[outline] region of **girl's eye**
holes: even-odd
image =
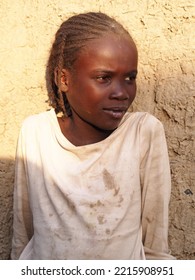
[[[129,82],[133,82],[136,78],[136,74],[132,74],[134,75],[130,75],[125,78],[125,81]]]
[[[106,75],[104,76],[97,76],[96,79],[99,83],[105,83],[110,82],[111,78],[110,76]]]

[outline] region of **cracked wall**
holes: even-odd
[[[47,98],[45,87],[44,75],[46,61],[53,36],[62,21],[73,14],[92,10],[105,12],[120,21],[130,32],[137,42],[139,53],[138,93],[131,110],[147,111],[153,114],[163,122],[165,128],[169,151],[172,176],[172,194],[170,206],[170,220],[169,241],[172,252],[178,259],[195,259],[195,161],[195,147],[194,143],[195,129],[195,90],[194,67],[194,18],[195,12],[193,0],[164,1],[144,0],[133,1],[115,0],[105,1],[101,0],[89,1],[74,0],[70,2],[65,0],[53,1],[40,0],[29,1],[19,0],[15,2],[8,0],[2,0],[0,4],[0,33],[1,37],[0,46],[0,59],[1,63],[0,74],[0,88],[1,92],[0,105],[0,215],[0,260],[9,258],[12,230],[12,202],[14,167],[14,159],[17,137],[22,120],[29,115],[48,109],[46,102]]]

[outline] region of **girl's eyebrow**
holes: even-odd
[[[113,73],[115,71],[111,70],[108,70],[104,68],[97,68],[99,69],[95,69],[91,72],[97,73],[98,72],[110,73]]]
[[[137,75],[138,73],[138,71],[137,70],[133,70],[129,72],[128,73],[132,75],[133,73],[133,75]]]
[[[103,73],[108,74],[112,74],[116,72],[112,70],[107,70],[103,68],[98,68],[100,69],[96,69],[91,72],[95,74],[100,72]],[[132,74],[137,75],[138,71],[136,70],[130,70],[132,71],[127,71],[126,74],[128,75]]]

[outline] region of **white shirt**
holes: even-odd
[[[147,113],[127,113],[122,120],[118,128],[106,139],[97,143],[83,146],[75,146],[67,140],[61,132],[54,109],[28,118],[23,123],[18,142],[16,161],[14,204],[14,230],[12,252],[12,259],[102,259],[173,259],[169,253],[167,241],[168,225],[168,208],[171,185],[168,155],[163,126],[156,118]]]

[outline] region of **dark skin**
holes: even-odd
[[[76,146],[80,146],[95,143],[103,140],[111,134],[118,126],[135,97],[136,93],[136,84],[137,64],[138,58],[136,46],[128,36],[120,37],[114,35],[106,36],[87,43],[85,49],[80,52],[74,66],[73,72],[64,68],[61,74],[60,85],[60,89],[65,92],[72,111],[72,116],[67,118],[58,118],[59,124],[62,132],[69,141]]]

